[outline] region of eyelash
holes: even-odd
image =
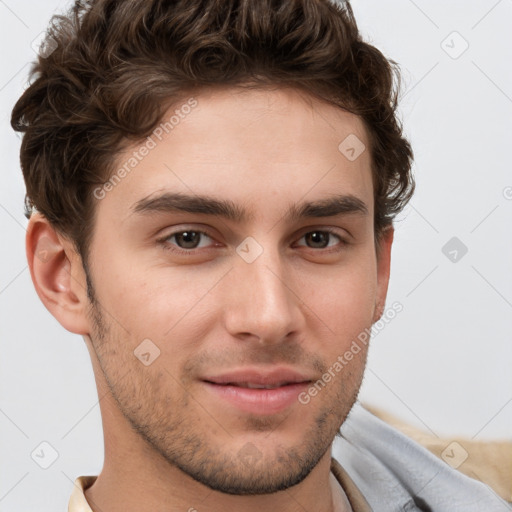
[[[213,240],[213,237],[206,231],[198,229],[181,229],[181,230],[173,232],[163,238],[156,241],[161,244],[163,249],[179,255],[194,256],[198,251],[210,249],[208,248],[183,249],[176,246],[175,245],[171,246],[169,240],[176,235],[189,231],[192,232],[207,236]],[[325,254],[341,251],[343,248],[350,244],[333,229],[328,227],[320,229],[315,229],[306,232],[301,236],[299,240],[311,233],[327,233],[336,237],[339,239],[339,245],[329,248],[313,248],[301,245],[301,247],[305,247],[314,251],[321,251]]]

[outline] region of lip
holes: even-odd
[[[207,391],[224,402],[239,410],[249,413],[265,415],[278,413],[298,402],[298,396],[314,379],[308,375],[289,368],[280,367],[269,370],[249,369],[240,369],[217,375],[209,376],[201,379]],[[242,387],[248,383],[259,386],[276,386],[271,389]]]

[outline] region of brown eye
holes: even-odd
[[[201,233],[196,231],[184,231],[173,235],[175,238],[177,244],[180,248],[187,249],[192,249],[197,248],[200,241]]]
[[[329,239],[331,234],[325,232],[319,231],[315,231],[309,233],[305,235],[305,239],[310,247],[319,248],[324,248],[328,245]]]
[[[339,245],[339,243],[344,244],[344,240],[337,234],[328,230],[317,230],[306,233],[301,239],[305,240],[307,247],[315,249],[322,249]]]
[[[214,240],[206,232],[199,230],[182,230],[173,233],[158,241],[166,249],[179,253],[187,254],[188,253],[193,254],[196,249],[206,249],[212,247]]]

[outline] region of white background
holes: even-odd
[[[364,37],[401,65],[404,78],[401,117],[414,149],[417,193],[397,222],[388,305],[398,300],[405,309],[374,338],[368,369],[360,397],[366,403],[379,406],[420,427],[447,438],[461,435],[476,439],[511,438],[512,434],[512,228],[512,176],[509,157],[512,144],[512,1],[353,0],[355,14]],[[0,511],[39,510],[65,510],[75,476],[99,473],[103,459],[103,443],[97,394],[88,356],[83,339],[64,330],[40,303],[31,283],[24,252],[24,235],[27,222],[23,215],[24,188],[18,157],[20,140],[9,127],[10,110],[25,86],[30,60],[36,56],[30,44],[45,27],[51,14],[68,4],[54,1],[0,0],[0,39],[2,51],[0,74],[0,117],[2,169],[0,192],[0,221],[2,248],[0,271],[0,379]],[[43,440],[51,444],[59,454],[56,462],[44,471],[29,455]],[[456,263],[449,260],[441,249],[454,236],[469,249]],[[469,46],[460,56],[465,40]]]

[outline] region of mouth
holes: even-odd
[[[270,371],[264,371],[256,369],[242,369],[215,376],[211,376],[201,379],[207,391],[226,404],[240,411],[256,414],[267,415],[281,412],[298,402],[298,395],[314,381],[311,377],[304,373],[285,368],[277,368]]]
[[[285,386],[296,384],[295,382],[280,382],[276,384],[267,384],[265,385],[252,382],[236,382],[222,383],[218,383],[211,381],[205,380],[205,382],[210,382],[208,383],[217,385],[226,386],[233,386],[242,388],[253,389],[276,389]]]

